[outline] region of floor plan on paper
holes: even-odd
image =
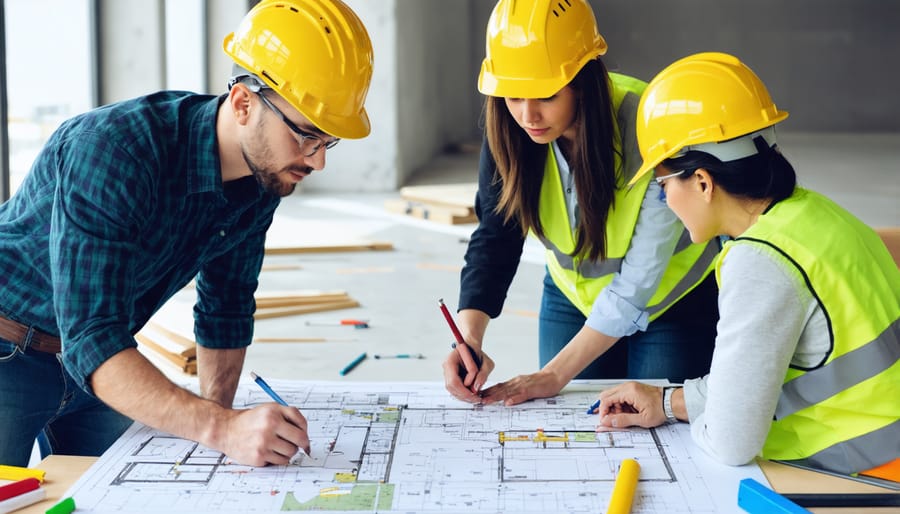
[[[496,513],[501,512],[603,512],[609,500],[619,462],[625,458],[634,458],[642,465],[633,513],[715,513],[736,511],[737,482],[749,476],[765,482],[758,467],[731,468],[712,463],[693,446],[687,425],[681,424],[656,429],[595,433],[596,417],[585,413],[602,385],[582,382],[556,398],[533,401],[517,407],[475,406],[454,400],[438,383],[315,383],[270,381],[273,388],[291,405],[300,407],[308,422],[312,458],[299,453],[290,466],[254,467],[239,465],[217,451],[136,424],[70,489],[80,512],[139,513],[200,513],[317,511],[350,512]],[[254,383],[241,384],[235,404],[250,406],[271,401]]]

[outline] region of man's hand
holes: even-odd
[[[96,395],[111,407],[125,415],[153,428],[187,439],[199,442],[208,447],[221,451],[239,463],[248,465],[285,464],[296,454],[298,447],[309,453],[309,443],[306,420],[296,408],[273,404],[266,404],[247,410],[235,410],[221,406],[222,397],[214,401],[203,398],[173,383],[134,348],[129,348],[114,355],[95,370],[91,377],[91,384]]]
[[[307,429],[307,421],[297,408],[278,405],[274,403],[268,403],[248,410],[229,410],[224,425],[216,432],[221,435],[220,442],[214,446],[237,462],[245,465],[256,466],[288,464],[300,448],[309,455],[310,445]]]
[[[482,398],[485,403],[502,402],[507,406],[516,405],[535,398],[545,398],[554,396],[559,393],[565,385],[566,381],[545,369],[532,374],[518,376],[508,381],[497,384],[483,391]]]
[[[658,426],[666,423],[666,417],[663,410],[662,399],[662,388],[632,381],[621,384],[601,392],[599,397],[601,401],[598,411],[598,429],[607,428],[622,428],[632,426],[639,426],[647,428]]]

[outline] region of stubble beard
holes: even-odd
[[[246,150],[242,148],[242,154],[246,164],[261,187],[268,193],[283,197],[291,195],[294,191],[296,187],[296,183],[286,183],[280,180],[280,173],[287,173],[286,169],[282,171],[274,171],[258,164],[249,156]]]

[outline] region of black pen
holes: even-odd
[[[785,498],[803,507],[869,507],[892,506],[900,506],[900,494],[894,493],[805,493],[789,494],[781,493]]]

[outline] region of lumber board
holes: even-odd
[[[433,206],[439,206],[463,208],[469,209],[474,207],[475,198],[478,187],[477,182],[470,183],[450,184],[445,184],[421,186],[408,186],[400,188],[400,194],[401,198],[411,201],[424,203]]]
[[[188,358],[175,354],[142,333],[139,333],[134,336],[140,344],[150,349],[163,358],[167,360],[179,368],[186,373],[193,375],[197,375],[196,358]]]
[[[385,209],[389,212],[408,215],[416,218],[452,225],[471,223],[477,222],[477,217],[473,210],[457,207],[450,207],[439,205],[434,205],[416,201],[412,201],[400,198],[402,199],[390,199],[385,201]]]
[[[173,352],[183,357],[196,357],[196,342],[193,340],[167,328],[153,321],[147,323],[146,327],[163,335],[172,343],[176,346],[181,350]]]
[[[281,246],[265,247],[265,255],[274,255],[314,253],[352,252],[357,251],[382,251],[393,250],[393,244],[390,242],[376,241],[360,241],[354,242],[332,244],[328,243],[303,245],[304,246]]]
[[[355,300],[349,298],[344,300],[317,303],[308,305],[299,305],[284,307],[276,307],[264,309],[258,309],[254,315],[255,320],[295,315],[358,307],[359,303]]]

